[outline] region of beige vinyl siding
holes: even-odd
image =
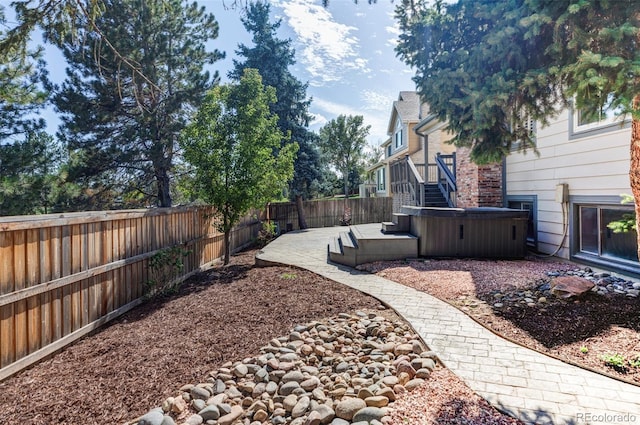
[[[568,184],[570,196],[618,196],[623,193],[631,193],[628,176],[629,162],[630,128],[614,127],[604,133],[575,135],[570,139],[570,128],[569,111],[564,111],[545,128],[538,124],[536,140],[539,156],[532,151],[525,153],[512,153],[506,160],[507,197],[511,195],[537,195],[537,229],[538,249],[542,252],[552,253],[556,250],[562,238],[563,228],[563,217],[561,205],[555,201],[556,185],[563,183]],[[558,255],[569,259],[569,238],[568,234]]]

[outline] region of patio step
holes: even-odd
[[[395,233],[409,233],[411,226],[411,218],[408,214],[398,213],[393,213],[392,222],[382,222],[382,232],[386,234]]]
[[[418,239],[414,236],[407,233],[397,233],[387,234],[378,229],[366,225],[364,226],[351,226],[348,231],[341,231],[338,236],[331,238],[328,247],[329,259],[334,262],[352,267],[365,263],[382,260],[414,258],[418,256]]]

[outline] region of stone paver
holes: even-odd
[[[529,423],[542,424],[640,424],[640,387],[612,379],[562,362],[502,339],[486,329],[455,308],[427,294],[374,275],[328,262],[327,245],[330,238],[344,231],[344,226],[291,232],[282,235],[264,248],[257,258],[260,262],[298,266],[371,295],[395,310],[408,321],[447,367],[464,380],[467,385],[499,409]]]

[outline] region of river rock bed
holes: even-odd
[[[240,425],[286,424],[295,425],[379,425],[389,422],[389,414],[398,395],[421,386],[435,368],[437,360],[435,353],[428,351],[416,333],[404,322],[389,319],[374,312],[359,312],[355,315],[341,314],[331,319],[296,326],[287,336],[275,338],[261,348],[258,356],[227,363],[217,370],[210,372],[204,383],[183,385],[174,397],[169,397],[159,406],[131,423],[139,425]]]
[[[547,277],[537,282],[531,289],[510,291],[502,291],[500,290],[492,291],[487,301],[495,308],[499,309],[506,306],[515,306],[542,307],[555,298],[551,290],[550,282],[552,278],[567,276],[573,276],[586,279],[594,283],[594,285],[590,292],[601,296],[610,297],[620,296],[628,298],[638,298],[640,295],[640,283],[629,280],[621,277],[613,276],[609,273],[605,272],[594,272],[591,268],[587,268],[564,271],[555,271],[547,273]]]

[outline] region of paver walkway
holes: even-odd
[[[625,383],[573,366],[500,338],[455,308],[427,294],[369,273],[363,273],[351,268],[328,262],[327,247],[330,237],[337,236],[345,227],[334,227],[291,232],[282,235],[265,247],[257,257],[261,262],[298,266],[371,295],[393,308],[413,326],[431,350],[436,352],[443,363],[477,393],[498,408],[528,423],[543,424],[640,424],[640,387]]]

